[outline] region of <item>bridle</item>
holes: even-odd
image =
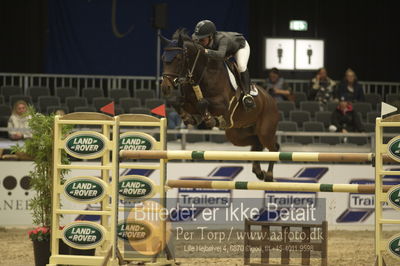
[[[162,75],[163,79],[167,79],[175,88],[179,88],[185,83],[193,85],[195,84],[199,84],[203,77],[206,69],[206,66],[205,66],[199,79],[195,81],[193,73],[197,65],[198,59],[201,51],[194,42],[193,43],[197,50],[195,59],[191,68],[189,65],[189,60],[188,51],[186,47],[182,48],[183,47],[167,47],[163,49],[166,51],[180,51],[183,57],[182,62],[179,66],[179,71],[175,72],[169,72],[163,71]]]

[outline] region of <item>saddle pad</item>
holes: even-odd
[[[232,86],[235,91],[237,90],[239,86],[238,85],[235,77],[231,70],[225,62],[225,66],[228,72],[229,79]],[[258,90],[254,84],[251,84],[250,87],[250,95],[255,96],[259,95],[258,94]]]
[[[236,79],[234,75],[226,63],[225,62],[225,66],[228,72],[230,82],[234,90],[237,90],[238,86]]]

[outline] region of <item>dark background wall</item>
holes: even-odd
[[[250,42],[253,48],[252,59],[250,63],[253,76],[259,77],[263,75],[263,40],[264,36],[279,37],[308,37],[325,39],[325,60],[327,69],[332,78],[341,79],[346,69],[350,67],[355,71],[361,80],[400,81],[400,77],[398,73],[399,49],[399,34],[398,9],[394,8],[395,1],[383,0],[353,0],[349,1],[297,0],[271,0],[267,1],[250,1]],[[307,32],[294,32],[289,30],[289,21],[293,19],[300,19],[308,21],[309,28]],[[315,73],[284,71],[285,76],[292,78],[308,78]]]
[[[0,44],[0,72],[64,73],[78,74],[127,75],[155,75],[156,45],[155,30],[151,27],[152,8],[153,4],[165,1],[168,5],[168,28],[162,32],[169,37],[177,27],[185,26],[192,31],[197,21],[207,18],[215,21],[220,30],[244,32],[250,43],[252,52],[249,64],[252,77],[264,77],[266,72],[263,68],[263,41],[266,36],[275,37],[300,37],[323,38],[326,42],[326,66],[332,78],[341,79],[345,70],[350,67],[355,70],[360,80],[389,81],[400,81],[396,64],[400,58],[399,53],[397,10],[394,6],[395,1],[381,0],[324,1],[320,0],[230,0],[142,1],[116,0],[115,25],[120,34],[134,28],[122,38],[118,38],[113,32],[112,17],[112,0],[5,0],[0,2],[0,29],[2,37]],[[309,27],[307,32],[289,32],[289,21],[293,19],[302,19],[308,21]],[[288,78],[310,78],[314,73],[288,71],[283,74]]]

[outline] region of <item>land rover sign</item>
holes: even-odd
[[[387,200],[390,205],[394,208],[398,210],[400,210],[400,185],[396,185],[389,190],[387,194]]]
[[[389,157],[390,157],[394,160],[398,162],[400,162],[400,136],[394,137],[396,138],[391,139],[387,145],[388,153]]]
[[[152,150],[154,147],[156,141],[153,137],[147,134],[139,132],[128,132],[126,133],[125,133],[120,136],[119,147],[120,150]]]
[[[387,249],[391,255],[397,259],[400,259],[400,234],[398,234],[389,239],[387,246]]]
[[[82,159],[91,159],[101,157],[105,153],[107,140],[102,134],[96,132],[86,131],[81,131],[79,132],[75,132],[68,136],[65,140],[65,149],[68,154],[74,157]]]
[[[117,234],[119,238],[126,241],[130,240],[131,241],[140,241],[148,239],[151,235],[152,229],[150,224],[145,222],[146,221],[121,221],[118,223],[117,230]]]
[[[100,245],[104,241],[105,229],[100,225],[92,222],[88,222],[75,222],[69,225],[64,228],[62,233],[64,242],[68,244],[69,246],[80,249],[91,249],[96,247]]]
[[[119,194],[124,200],[131,201],[141,201],[152,197],[155,193],[155,185],[153,181],[149,178],[144,176],[134,175],[127,176],[123,176],[119,182],[118,189]]]
[[[67,180],[64,185],[64,193],[68,199],[79,202],[84,203],[96,203],[100,201],[104,198],[107,185],[104,181],[99,178],[95,177],[85,176],[80,176],[82,177],[77,177]]]

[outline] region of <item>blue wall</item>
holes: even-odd
[[[46,73],[82,74],[117,75],[156,75],[156,32],[150,23],[153,12],[153,5],[161,1],[149,1],[117,0],[116,22],[119,32],[124,33],[133,25],[133,30],[123,38],[116,37],[112,29],[112,0],[50,0],[48,8],[48,25],[49,29],[46,53]],[[192,32],[198,20],[209,19],[216,23],[218,30],[224,30],[241,32],[247,35],[248,8],[248,1],[232,0],[222,0],[218,1],[206,0],[198,1],[194,0],[178,1],[163,1],[168,4],[168,28],[162,32],[165,36],[170,37],[175,30],[180,27],[186,27]]]

